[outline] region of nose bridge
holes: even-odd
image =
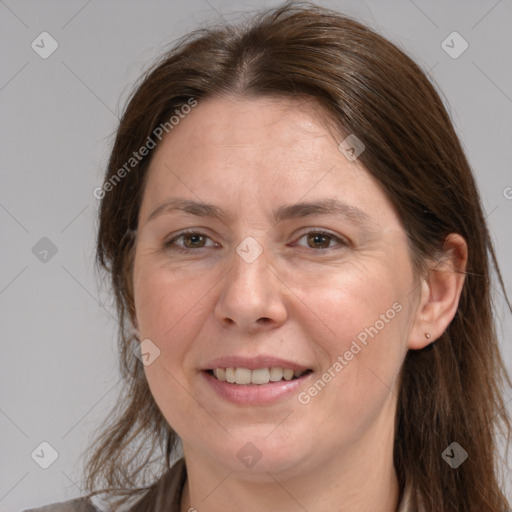
[[[268,249],[264,249],[264,246],[258,242],[254,236],[248,236],[237,246],[232,261],[233,268],[228,277],[228,281],[227,285],[234,286],[237,293],[245,293],[249,296],[255,296],[259,294],[266,293],[265,289],[270,283],[270,273],[268,267],[268,258],[269,254]]]
[[[286,314],[284,305],[282,300],[280,287],[272,271],[268,268],[269,262],[269,251],[253,236],[247,236],[236,248],[232,260],[232,267],[223,280],[223,287],[216,306],[216,316],[221,323],[237,324],[241,328],[250,330],[256,326],[259,320],[264,319],[266,324],[270,321],[274,325],[283,321]]]

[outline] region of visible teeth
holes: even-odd
[[[226,381],[232,383],[236,382],[235,381],[235,369],[233,368],[226,368],[225,373]]]
[[[300,377],[304,372],[286,368],[285,369],[277,367],[256,369],[252,370],[245,368],[232,368],[217,368],[213,370],[214,376],[219,380],[242,385],[245,384],[267,384],[270,382],[276,382],[283,379],[287,381],[291,380],[295,377]]]
[[[251,382],[255,384],[265,384],[269,382],[269,369],[267,368],[261,368],[263,369],[258,369],[252,370],[251,375]]]
[[[282,380],[283,376],[283,370],[282,368],[274,367],[275,368],[270,368],[269,374],[270,381],[277,381]]]
[[[225,381],[226,381],[226,372],[224,368],[218,368],[214,370],[213,371],[213,372],[215,376],[218,380]]]
[[[236,368],[235,371],[235,382],[238,384],[247,384],[251,383],[251,371],[250,369],[240,368]]]
[[[284,379],[289,381],[290,380],[292,379],[294,375],[294,371],[291,369],[284,369],[283,371],[283,375]]]

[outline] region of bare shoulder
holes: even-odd
[[[87,498],[77,498],[63,502],[55,503],[36,508],[26,509],[21,512],[100,512]]]

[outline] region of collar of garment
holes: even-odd
[[[172,509],[167,512],[180,512],[181,500],[182,494],[187,477],[186,465],[183,457],[174,462],[174,463],[171,467],[171,474],[169,491],[172,495]],[[397,512],[412,512],[411,503],[410,505],[412,486],[408,483],[406,483],[401,500],[397,509]],[[97,497],[92,499],[98,512],[106,512],[111,510],[105,501]],[[131,507],[129,506],[122,509],[118,508],[117,507],[116,512],[129,512]]]

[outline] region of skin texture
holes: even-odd
[[[351,162],[337,148],[343,137],[333,137],[312,100],[215,98],[200,102],[162,142],[153,155],[139,216],[133,273],[136,321],[140,341],[148,338],[160,349],[160,356],[144,369],[153,395],[165,418],[182,439],[188,474],[181,509],[202,511],[260,511],[395,511],[400,495],[392,458],[398,375],[408,349],[421,349],[441,335],[455,314],[464,275],[453,270],[465,270],[466,246],[462,237],[453,234],[446,240],[451,255],[424,279],[414,272],[406,233],[393,207],[378,184],[357,160]],[[395,304],[395,315],[363,346],[307,405],[299,402],[297,393],[269,405],[235,405],[218,397],[204,382],[199,370],[211,359],[223,356],[268,354],[297,362],[313,370],[316,381],[349,349],[358,335],[381,319]],[[334,197],[363,211],[369,219],[364,223],[333,215],[313,215],[275,222],[270,213],[279,206]],[[226,211],[226,218],[201,217],[178,211],[163,213],[148,221],[149,214],[170,196],[215,204]],[[235,248],[249,235],[259,243],[263,251],[251,264],[240,257]],[[250,441],[261,452],[261,459],[249,469],[236,455]],[[177,237],[182,230],[191,228],[203,236]],[[313,236],[320,231],[328,231],[333,237]]]

